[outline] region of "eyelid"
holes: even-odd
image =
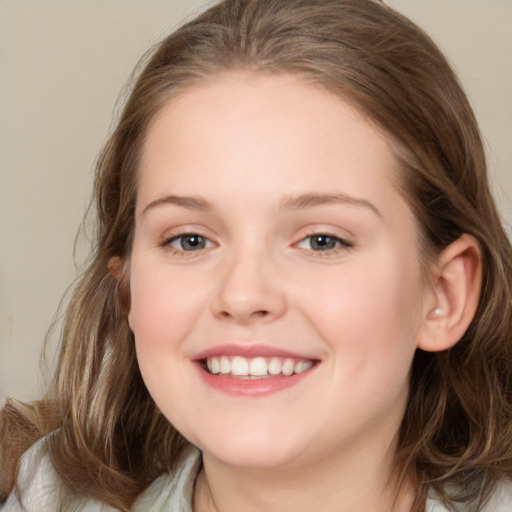
[[[293,244],[294,247],[305,250],[307,252],[316,256],[325,256],[334,255],[351,250],[354,246],[353,240],[349,237],[335,233],[330,229],[325,229],[320,228],[316,229],[311,229],[301,233],[299,240]],[[309,238],[315,237],[316,236],[325,236],[335,240],[338,244],[337,247],[324,250],[316,250],[309,248],[310,249],[298,246]]]
[[[307,235],[302,238],[294,245],[297,245],[303,242],[309,238],[324,236],[333,239],[337,242],[341,244],[343,246],[348,248],[354,246],[351,242],[346,239],[336,235],[329,234],[329,233],[322,232],[320,233],[313,233],[309,235]]]
[[[181,225],[167,229],[162,231],[160,238],[160,242],[163,243],[172,239],[177,238],[181,236],[192,235],[198,235],[211,240],[216,235],[209,229],[205,229],[203,226],[194,224],[188,224],[184,225]]]
[[[182,234],[176,235],[168,239],[165,243],[169,245],[170,245],[177,240],[188,237],[191,237],[196,236],[201,238],[206,241],[207,247],[216,245],[210,240],[210,239],[198,233],[186,233]]]
[[[158,244],[162,248],[171,251],[175,254],[185,255],[189,256],[195,253],[199,253],[218,245],[212,238],[210,235],[206,235],[204,230],[198,227],[192,226],[186,226],[167,231],[162,237]],[[206,247],[193,251],[186,251],[172,245],[170,244],[174,241],[180,238],[194,235],[199,236],[204,239],[205,239],[208,245]]]
[[[320,223],[318,224],[312,224],[303,227],[297,230],[294,236],[298,242],[299,241],[310,236],[326,235],[346,242],[352,244],[354,243],[355,235],[347,229],[333,225]]]

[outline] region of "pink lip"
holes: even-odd
[[[193,357],[194,362],[212,357],[218,357],[223,355],[230,356],[235,356],[237,355],[248,358],[261,357],[276,357],[300,359],[313,359],[313,358],[289,351],[287,351],[274,347],[262,345],[238,345],[231,344],[227,345],[220,345],[206,350]]]
[[[316,364],[310,369],[302,373],[289,376],[281,376],[259,379],[244,379],[234,378],[218,374],[213,375],[204,370],[201,364],[195,364],[201,378],[208,386],[227,394],[239,396],[243,396],[260,397],[269,395],[293,386],[309,376],[317,366]]]
[[[302,360],[309,360],[313,358],[272,347],[260,345],[221,345],[206,350],[196,355],[193,359],[200,377],[209,387],[230,395],[240,396],[259,397],[267,396],[298,384],[313,373],[319,364],[314,365],[310,369],[302,373],[289,376],[275,376],[258,379],[247,379],[235,378],[220,374],[212,375],[204,369],[204,360],[211,357],[228,356],[240,356],[248,358],[259,357],[273,357],[292,358]]]

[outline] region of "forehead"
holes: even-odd
[[[307,125],[315,125],[316,131],[324,125],[323,138],[331,134],[334,138],[338,134],[332,131],[332,121],[340,122],[342,116],[346,124],[351,123],[354,131],[370,133],[384,145],[388,146],[388,135],[375,124],[370,117],[362,114],[353,102],[339,94],[335,94],[326,88],[309,82],[299,75],[284,73],[270,73],[246,71],[225,71],[207,77],[176,91],[150,121],[147,131],[145,150],[150,150],[155,138],[154,133],[162,130],[164,124],[166,131],[177,130],[182,136],[187,134],[182,130],[192,126],[198,140],[212,125],[212,117],[216,117],[218,124],[227,128],[227,121],[232,121],[238,124],[238,129],[245,123],[252,122],[251,133],[256,134],[261,127],[274,136],[279,128],[291,128],[285,123],[291,120],[297,129]],[[206,130],[197,132],[202,125]]]
[[[249,187],[254,191],[269,185],[269,175],[276,188],[265,191],[271,200],[272,192],[283,193],[285,187],[291,195],[313,190],[329,194],[333,186],[340,187],[339,192],[357,195],[364,194],[376,197],[394,188],[398,166],[386,136],[346,100],[292,75],[270,75],[236,72],[217,75],[185,89],[170,99],[150,123],[141,158],[139,189],[140,203],[154,200],[153,194],[177,192],[189,195],[211,191],[240,194]]]

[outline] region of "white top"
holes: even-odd
[[[53,468],[47,450],[44,437],[31,447],[22,457],[17,484],[21,497],[15,490],[10,494],[6,503],[0,507],[2,512],[54,512],[58,510],[71,510],[75,512],[113,512],[117,510],[94,499],[74,496],[70,505],[65,509],[61,508],[65,495],[65,488]],[[179,468],[172,476],[165,474],[156,479],[145,492],[140,495],[133,507],[133,512],[192,512],[192,500],[195,481],[201,466],[200,452],[197,448],[190,446],[185,452]],[[498,488],[483,512],[512,512],[512,484],[501,484]],[[428,499],[426,512],[449,512],[444,506],[434,499]],[[465,508],[459,512],[470,512]]]
[[[52,466],[44,437],[31,447],[22,457],[16,486],[4,505],[0,507],[1,512],[54,512],[58,511],[67,512],[118,512],[118,510],[95,499],[73,495],[71,505],[65,487]],[[191,446],[184,451],[183,459],[176,472],[171,476],[165,474],[156,479],[138,498],[132,508],[133,512],[192,512],[192,502],[195,480],[201,467],[201,460],[198,448]],[[67,504],[65,509],[61,506],[63,502]]]

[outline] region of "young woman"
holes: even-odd
[[[482,143],[471,108],[448,64],[430,39],[412,23],[376,0],[225,0],[169,36],[156,49],[136,81],[117,126],[99,158],[95,191],[98,220],[96,250],[91,264],[78,281],[67,314],[56,376],[45,400],[28,406],[9,401],[2,413],[2,483],[6,510],[49,510],[254,511],[406,512],[461,510],[497,512],[512,510],[511,362],[512,350],[512,253],[488,188]]]

